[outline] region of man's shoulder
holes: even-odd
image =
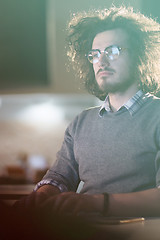
[[[99,106],[93,106],[95,107],[90,107],[85,109],[77,115],[75,119],[73,120],[80,122],[84,121],[88,121],[99,118],[99,112],[101,107]]]
[[[97,117],[98,116],[99,118],[99,113],[101,106],[93,106],[95,107],[90,107],[86,109],[85,109],[77,116],[80,118],[89,117],[93,117],[93,116]]]
[[[160,106],[160,97],[156,96],[157,95],[148,94],[148,102],[150,103],[149,107],[154,107],[152,106],[159,108]]]
[[[89,128],[92,123],[96,121],[96,123],[98,123],[100,119],[99,113],[101,106],[94,106],[96,107],[91,107],[84,110],[75,117],[70,123],[67,129],[68,130],[71,132],[79,132],[85,125],[85,128]]]
[[[156,116],[159,115],[160,117],[160,98],[157,96],[150,94],[148,94],[147,98],[145,100],[144,109],[146,113],[146,114],[150,114],[150,116],[154,116],[152,115]]]

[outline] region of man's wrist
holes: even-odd
[[[41,181],[37,183],[36,188],[35,186],[34,191],[36,191],[40,188],[45,185],[51,185],[56,187],[61,191],[59,192],[64,192],[68,191],[67,187],[63,184],[58,182],[58,181],[51,179],[45,179],[41,180]]]
[[[52,195],[61,193],[58,187],[52,185],[46,184],[48,185],[43,185],[35,192],[39,192],[40,194],[40,192],[46,194],[44,195],[52,196]]]

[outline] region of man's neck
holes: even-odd
[[[124,104],[133,96],[135,95],[138,90],[138,87],[137,86],[133,86],[130,88],[126,90],[128,91],[122,92],[110,93],[108,94],[109,98],[109,100],[110,106],[113,112],[115,112]]]

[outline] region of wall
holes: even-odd
[[[19,93],[22,89],[30,90],[28,89],[34,89],[38,87],[46,87],[48,83],[47,73],[47,69],[46,40],[46,1],[42,0],[26,0],[1,0],[0,3],[0,34],[0,91],[9,91],[11,92],[19,89]]]

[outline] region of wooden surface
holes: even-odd
[[[110,239],[114,239],[133,240],[160,240],[160,218],[147,218],[143,221],[141,221],[126,223],[117,224],[101,223],[95,225],[97,228],[103,232],[106,232],[106,237],[108,234],[109,238]]]
[[[33,191],[34,187],[34,185],[32,184],[28,184],[24,185],[22,184],[20,185],[0,185],[0,199],[4,200],[8,200],[12,199],[15,200],[20,198],[29,194]]]

